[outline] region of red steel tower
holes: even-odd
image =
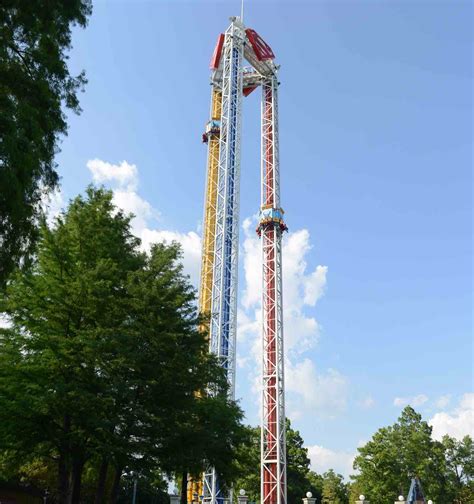
[[[280,181],[279,172],[277,75],[262,82],[262,108],[261,203],[260,222],[257,230],[262,240],[262,265],[263,269],[262,312],[263,374],[262,395],[261,456],[261,486],[262,504],[286,504],[286,454],[284,392],[284,366],[282,292],[282,254],[281,247],[282,233],[287,229],[283,219],[283,211],[280,206]]]

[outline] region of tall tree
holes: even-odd
[[[288,502],[300,502],[309,490],[314,494],[314,497],[318,497],[316,488],[311,487],[310,480],[308,476],[310,469],[310,460],[308,456],[308,450],[304,445],[304,441],[299,431],[292,428],[290,420],[286,419],[286,436],[287,446],[286,450],[287,468],[287,498]]]
[[[241,410],[236,403],[229,401],[224,393],[216,394],[209,394],[202,390],[195,399],[195,408],[184,418],[172,424],[167,439],[167,450],[172,458],[166,463],[162,460],[161,467],[167,471],[177,475],[180,484],[181,502],[185,504],[187,500],[187,493],[188,475],[196,479],[201,477],[202,470],[211,467],[216,468],[220,487],[224,490],[234,482],[238,471],[238,450],[248,436],[247,430],[241,425],[240,421],[243,415]]]
[[[54,459],[58,479],[56,497],[60,503],[75,504],[79,502],[84,467],[96,470],[98,482],[95,502],[103,501],[107,476],[113,479],[111,502],[116,502],[122,474],[133,471],[144,477],[160,467],[170,471],[180,464],[186,430],[183,426],[191,419],[206,419],[215,410],[219,410],[206,425],[206,457],[218,457],[222,468],[232,464],[233,446],[221,445],[238,435],[241,410],[235,405],[211,400],[207,395],[208,388],[225,389],[225,378],[221,369],[207,351],[205,336],[200,332],[194,292],[181,268],[179,246],[156,244],[148,256],[139,251],[139,240],[130,233],[130,219],[113,206],[111,193],[90,187],[85,197],[77,197],[52,228],[42,226],[36,261],[29,270],[16,273],[9,284],[1,308],[11,319],[13,326],[0,332],[0,446],[20,455],[33,453],[37,459]],[[191,432],[199,430],[192,424],[186,428]]]
[[[238,478],[235,485],[237,493],[240,489],[244,489],[251,502],[259,502],[260,498],[260,428],[256,427],[247,426],[247,437],[246,442],[239,447],[237,458],[238,462]]]
[[[431,428],[413,408],[407,406],[401,414],[397,422],[392,426],[381,428],[375,433],[370,441],[358,449],[359,453],[354,462],[354,468],[360,472],[353,477],[358,488],[362,488],[364,493],[372,504],[383,504],[388,500],[395,500],[399,494],[406,495],[409,487],[411,476],[416,475],[421,479],[426,496],[439,504],[447,504],[453,502],[448,483],[443,445],[431,438]]]
[[[7,276],[19,261],[27,259],[38,236],[38,219],[41,214],[41,197],[57,186],[58,178],[54,156],[58,149],[58,139],[68,131],[63,106],[75,112],[80,112],[77,94],[86,83],[84,72],[75,77],[70,74],[67,64],[67,53],[71,46],[71,27],[77,24],[84,27],[91,12],[91,0],[3,0],[0,5],[0,266],[0,287],[6,280]]]
[[[466,436],[461,440],[457,440],[446,435],[442,441],[445,451],[445,456],[447,472],[447,477],[450,487],[450,492],[453,496],[453,504],[466,504],[474,502],[474,444],[471,436]]]
[[[144,257],[137,251],[138,241],[129,232],[129,219],[119,212],[115,216],[110,193],[88,189],[87,199],[76,198],[65,215],[58,220],[54,229],[50,229],[43,223],[36,261],[31,269],[14,275],[3,302],[3,310],[11,319],[13,326],[3,331],[0,350],[0,394],[1,442],[23,454],[34,450],[38,456],[53,457],[57,460],[58,496],[60,502],[78,502],[83,468],[94,446],[111,428],[109,418],[110,406],[105,392],[110,388],[103,363],[112,352],[113,339],[120,341],[114,330],[124,317],[123,291],[128,274],[144,265]]]
[[[347,484],[344,483],[343,478],[340,474],[336,474],[332,469],[323,474],[322,503],[323,504],[349,504],[348,495],[348,489]]]

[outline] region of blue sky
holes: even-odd
[[[472,356],[472,146],[472,7],[469,2],[429,1],[348,1],[288,2],[248,0],[245,9],[245,24],[257,30],[272,47],[280,65],[280,140],[283,205],[289,230],[284,247],[288,413],[308,444],[313,466],[320,471],[332,466],[347,475],[355,448],[381,426],[394,422],[404,404],[411,403],[432,422],[438,435],[446,431],[458,436],[472,429]],[[240,12],[240,2],[170,1],[96,1],[88,28],[75,31],[70,63],[73,73],[85,68],[89,82],[81,98],[82,116],[70,116],[70,130],[57,157],[63,190],[54,203],[69,200],[93,180],[115,189],[116,203],[137,214],[135,229],[147,244],[154,240],[177,239],[183,244],[186,269],[195,280],[199,266],[199,238],[203,206],[206,152],[200,138],[208,115],[210,94],[208,66],[217,35],[228,26],[228,17]],[[258,371],[258,284],[258,244],[252,219],[259,205],[259,91],[245,99],[243,115],[241,202],[242,221],[237,391],[250,423],[258,423],[258,396],[255,382]]]

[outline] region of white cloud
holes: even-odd
[[[393,402],[394,407],[395,406],[402,407],[407,405],[411,405],[412,407],[416,407],[420,406],[424,404],[428,401],[429,398],[424,394],[419,394],[419,395],[412,397],[396,397]]]
[[[138,172],[135,164],[130,164],[125,160],[118,164],[113,164],[96,158],[88,161],[86,165],[91,172],[92,173],[93,181],[97,183],[112,182],[116,182],[120,186],[131,185],[133,189],[136,187],[138,180]]]
[[[364,409],[368,409],[372,408],[375,405],[375,401],[372,396],[368,396],[359,402],[359,405]]]
[[[439,440],[446,434],[461,440],[466,435],[474,436],[474,393],[467,393],[462,396],[457,407],[453,410],[449,412],[438,412],[428,421],[433,429],[433,438]]]
[[[9,318],[6,314],[2,313],[0,313],[0,328],[5,329],[10,328],[11,326],[11,322]]]
[[[58,188],[52,192],[43,193],[41,204],[42,208],[46,215],[46,219],[49,226],[53,225],[55,220],[60,214],[64,208],[65,204],[63,195],[62,190]]]
[[[306,313],[307,307],[314,307],[324,293],[326,282],[327,266],[317,266],[313,272],[307,272],[307,266],[306,257],[311,249],[309,232],[305,229],[289,233],[284,238],[282,251],[283,277],[283,294],[285,349],[287,353],[295,352],[301,353],[313,347],[318,341],[320,330],[317,320],[312,316]],[[249,318],[255,321],[257,313],[260,309],[262,284],[261,249],[260,239],[253,232],[256,217],[244,219],[243,228],[245,238],[243,244],[243,259],[245,282],[242,298],[242,308]],[[239,332],[243,329],[239,321]]]
[[[236,357],[236,363],[238,368],[243,368],[247,365],[250,360],[250,357],[248,356],[243,357],[238,354]]]
[[[140,197],[137,192],[139,178],[136,165],[131,164],[124,160],[119,164],[113,164],[96,158],[87,162],[86,165],[90,171],[94,182],[99,183],[107,183],[112,186],[113,194],[113,203],[127,214],[133,214],[132,226],[132,230],[137,236],[141,237],[142,232],[146,229],[152,219],[157,219],[159,214],[152,206],[149,202]]]
[[[353,462],[355,457],[354,453],[343,451],[335,451],[319,445],[313,445],[308,447],[308,455],[311,461],[311,468],[318,473],[323,473],[330,469],[331,469],[347,478],[350,474],[354,472],[352,468]]]
[[[451,395],[449,394],[441,396],[435,401],[435,406],[438,408],[442,409],[446,408],[449,404],[451,400]]]
[[[147,251],[153,243],[165,243],[178,242],[181,246],[183,254],[182,262],[183,262],[184,271],[189,275],[194,286],[197,287],[199,283],[201,250],[201,240],[199,236],[196,232],[191,231],[187,233],[182,233],[174,231],[160,230],[146,228],[141,232],[142,246]]]
[[[312,411],[318,411],[320,415],[325,415],[332,417],[346,409],[348,398],[348,379],[335,369],[330,369],[324,373],[318,373],[313,362],[307,358],[302,361],[294,364],[287,360],[285,372],[286,382],[286,390],[294,394],[293,401],[295,405],[301,404],[304,409]]]
[[[125,189],[113,189],[113,203],[127,214],[133,214],[134,216],[131,223],[133,233],[140,237],[149,224],[150,220],[157,218],[158,212],[153,208],[149,202],[143,199],[133,190]]]
[[[160,213],[146,200],[141,197],[138,193],[139,174],[136,165],[123,161],[119,164],[114,164],[98,159],[94,159],[87,162],[87,166],[91,173],[95,183],[107,183],[112,186],[113,196],[113,203],[127,214],[132,213],[134,216],[131,222],[132,232],[142,240],[142,250],[148,251],[153,243],[166,242],[178,242],[181,246],[183,254],[182,260],[185,273],[189,275],[194,287],[198,286],[199,279],[201,248],[201,241],[199,235],[193,231],[183,233],[178,231],[157,229],[155,225]]]
[[[252,228],[255,221],[255,217],[245,219],[242,226],[243,227],[245,239],[242,246],[243,250],[243,261],[245,280],[245,286],[242,297],[242,304],[245,309],[249,309],[260,303],[262,283],[261,248],[260,240],[252,232]]]
[[[286,357],[285,370],[288,415],[294,420],[308,413],[333,416],[346,408],[348,392],[348,382],[346,377],[334,369],[323,371],[317,370],[312,361],[303,357],[304,353],[317,345],[320,333],[320,327],[311,310],[324,294],[328,267],[319,265],[313,270],[308,270],[307,258],[312,249],[309,231],[304,228],[284,235],[282,250],[284,340]],[[256,402],[260,402],[260,367],[262,347],[261,340],[261,317],[262,269],[261,242],[254,232],[257,215],[243,220],[244,240],[242,246],[242,258],[245,281],[238,316],[238,335],[240,350],[245,349],[248,354],[253,356],[252,363],[245,361],[252,390],[255,394]]]
[[[316,302],[323,296],[326,283],[327,266],[318,265],[313,273],[310,274],[304,281],[304,303],[310,306],[315,306]]]
[[[313,272],[308,273],[306,258],[311,249],[309,230],[303,229],[288,234],[283,243],[283,297],[286,351],[290,352],[295,351],[301,353],[313,347],[318,341],[320,333],[320,328],[316,319],[306,313],[306,308],[315,306],[318,299],[323,295],[326,283],[327,266],[317,266]]]

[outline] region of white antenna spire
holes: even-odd
[[[241,14],[240,19],[241,17],[241,21],[243,24],[244,16],[244,0],[241,0]]]

